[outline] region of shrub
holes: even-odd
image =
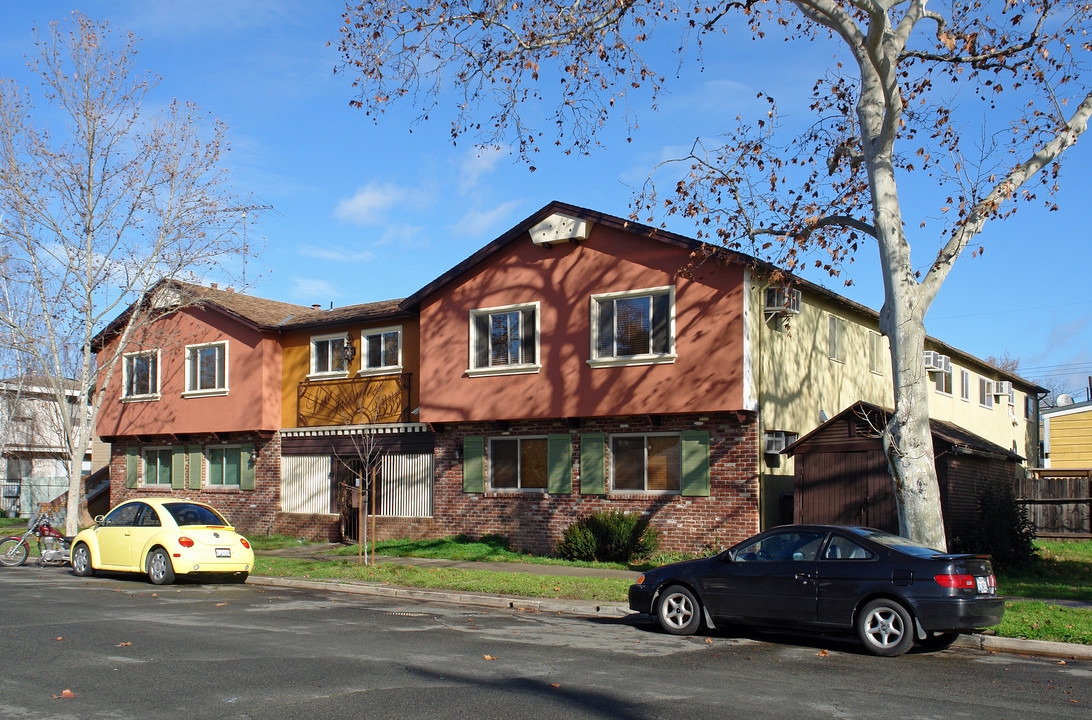
[[[610,562],[624,563],[651,555],[659,546],[659,534],[655,529],[649,527],[647,519],[640,515],[616,511],[601,511],[585,517],[566,528],[556,550],[557,556],[570,560]]]
[[[991,555],[995,567],[1011,570],[1031,564],[1037,557],[1034,541],[1034,527],[1024,506],[1019,503],[1009,483],[991,483],[980,493],[978,501],[978,517],[959,537],[952,539],[953,550],[959,552],[985,553]]]

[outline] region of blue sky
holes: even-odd
[[[194,102],[228,124],[232,150],[227,160],[235,186],[273,207],[247,235],[262,250],[244,268],[248,293],[303,304],[341,305],[405,297],[553,199],[627,217],[632,191],[658,162],[685,152],[696,137],[714,137],[737,115],[758,111],[755,94],[761,88],[774,95],[789,116],[811,86],[812,76],[795,70],[831,58],[832,48],[769,41],[755,45],[742,35],[707,50],[703,73],[685,68],[655,111],[641,109],[632,143],[625,142],[622,124],[607,127],[603,148],[587,157],[542,152],[533,173],[507,152],[478,153],[467,141],[452,146],[445,112],[436,112],[429,123],[415,125],[403,106],[385,114],[377,124],[347,104],[353,95],[347,77],[333,74],[342,3],[329,0],[202,0],[176,3],[118,0],[75,5],[69,2],[4,3],[0,8],[0,74],[26,84],[24,56],[34,53],[32,30],[77,9],[142,38],[140,64],[163,78],[150,100],[160,104],[176,98]],[[1059,375],[1082,400],[1092,372],[1092,297],[1088,290],[1090,253],[1080,219],[1092,178],[1092,141],[1074,147],[1063,172],[1060,212],[1050,213],[1031,203],[1013,218],[987,227],[981,238],[985,255],[961,258],[926,319],[928,333],[980,357],[1009,353],[1021,360],[1022,374],[1033,379]],[[864,244],[849,272],[854,286],[816,274],[808,278],[876,309],[883,302],[875,248]],[[927,235],[915,240],[915,261],[923,265],[932,259],[938,239]],[[694,226],[663,217],[672,231],[694,236]]]

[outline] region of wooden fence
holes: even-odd
[[[1045,469],[1032,469],[1032,476],[1016,481],[1016,492],[1018,500],[1027,510],[1036,530],[1037,536],[1047,538],[1092,538],[1092,469]]]

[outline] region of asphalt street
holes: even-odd
[[[302,718],[872,718],[1089,718],[1092,705],[1092,664],[958,649],[883,659],[864,654],[855,644],[839,639],[760,634],[745,636],[722,630],[707,636],[677,639],[633,618],[581,617],[251,585],[184,584],[159,588],[127,575],[76,579],[67,568],[22,567],[0,569],[3,628],[0,638],[0,718],[265,718],[298,720]]]

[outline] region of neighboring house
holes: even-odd
[[[56,394],[46,378],[28,375],[0,380],[0,452],[4,467],[4,481],[0,507],[7,516],[32,517],[42,503],[49,503],[68,491],[68,449],[59,413],[75,414],[81,395],[70,381],[65,381],[66,406],[59,408]],[[90,472],[91,452],[89,448],[81,469],[85,474]]]
[[[793,520],[793,458],[780,454],[784,447],[857,402],[891,406],[890,361],[875,312],[804,280],[770,285],[778,270],[746,255],[571,205],[552,202],[407,299],[321,310],[189,286],[204,302],[156,322],[126,351],[124,371],[103,406],[98,432],[114,443],[114,499],[142,492],[195,493],[225,509],[241,529],[327,537],[354,533],[357,477],[375,478],[374,514],[379,537],[503,534],[518,548],[549,552],[572,521],[597,510],[640,512],[659,530],[666,550],[693,552],[729,544],[761,528]],[[1037,446],[1035,396],[1041,389],[929,337],[926,358],[934,388],[930,413],[1018,456]]]
[[[1085,469],[1092,468],[1092,400],[1083,402],[1061,405],[1041,411],[1043,432],[1043,467],[1053,469]]]

